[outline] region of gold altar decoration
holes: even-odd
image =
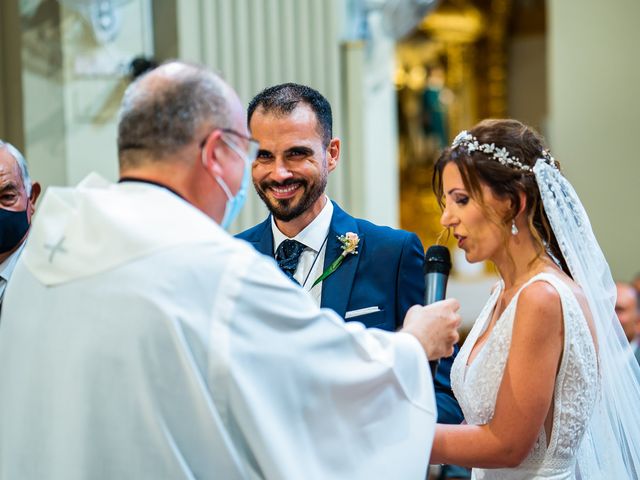
[[[458,131],[470,127],[484,117],[505,117],[507,108],[506,69],[506,42],[511,0],[444,0],[437,8],[423,19],[417,32],[397,45],[397,65],[394,79],[398,93],[400,186],[400,216],[402,228],[416,232],[425,245],[435,244],[443,230],[439,222],[441,212],[431,187],[433,165],[441,151]],[[448,243],[445,235],[440,243]]]

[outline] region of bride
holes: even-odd
[[[640,372],[614,313],[615,284],[579,199],[537,133],[515,120],[485,120],[469,131],[460,133],[435,164],[434,189],[443,206],[442,224],[449,228],[470,262],[492,260],[502,277],[473,327],[453,365],[451,375],[453,389],[465,415],[466,425],[438,425],[430,462],[473,466],[473,479],[640,479]]]

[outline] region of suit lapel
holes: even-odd
[[[323,281],[322,285],[321,306],[327,308],[331,308],[344,318],[353,283],[360,257],[360,253],[356,255],[348,255],[335,272]],[[354,218],[347,214],[334,202],[333,204],[334,210],[329,231],[323,269],[324,271],[342,252],[342,244],[338,241],[337,237],[349,232],[359,233],[357,224]],[[362,250],[364,240],[361,236],[358,248],[358,252]]]
[[[270,257],[274,257],[273,238],[273,233],[271,227],[271,216],[268,216],[266,220],[261,224],[261,229],[256,239],[251,241],[251,242],[255,249],[261,253]]]

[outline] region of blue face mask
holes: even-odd
[[[244,163],[243,170],[243,175],[239,189],[233,196],[225,181],[221,177],[216,177],[216,180],[224,192],[227,197],[223,219],[220,223],[221,227],[227,230],[231,224],[236,218],[245,204],[250,177],[251,163],[251,159],[235,145],[231,142],[223,139],[223,141],[243,159]]]

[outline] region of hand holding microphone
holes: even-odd
[[[426,289],[425,300],[426,306],[413,306],[407,313],[402,331],[413,334],[421,343],[429,360],[433,361],[453,354],[453,347],[459,338],[457,330],[461,322],[461,317],[457,312],[460,304],[454,299],[444,300],[448,276],[451,266],[449,251],[446,247],[438,246],[432,246],[427,251],[425,258],[425,273]]]
[[[460,324],[461,319],[457,312],[460,304],[454,299],[448,299],[425,306],[415,305],[408,310],[402,331],[414,335],[422,345],[428,360],[435,361],[443,357],[452,356],[454,349],[454,344],[460,339],[457,330]]]

